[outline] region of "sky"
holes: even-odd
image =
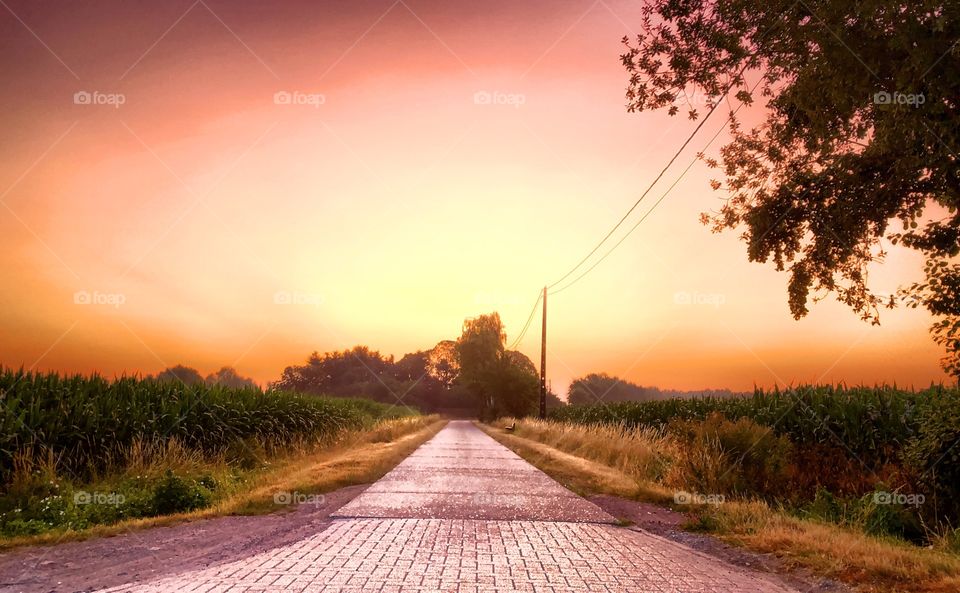
[[[577,263],[628,209],[696,124],[664,112],[626,113],[621,38],[640,30],[639,2],[610,0],[459,3],[419,0],[318,2],[128,1],[70,3],[53,10],[46,3],[4,0],[0,9],[0,119],[0,263],[5,271],[0,303],[0,365],[112,375],[155,372],[180,363],[208,373],[227,364],[265,384],[310,354],[365,344],[398,357],[459,335],[463,319],[498,310],[511,342],[523,326],[539,291]],[[723,196],[708,187],[716,172],[697,162],[656,209],[611,255],[574,286],[548,298],[548,378],[561,394],[572,379],[596,371],[670,389],[747,388],[809,382],[886,383],[920,387],[944,380],[923,310],[884,311],[879,328],[828,298],[797,322],[788,311],[785,274],[749,261],[735,231],[715,235],[698,221],[700,213],[717,209]],[[871,270],[872,285],[882,294],[921,277],[922,260],[894,247],[886,261]],[[720,118],[707,125],[625,226],[632,227],[723,124]],[[539,361],[539,317],[518,348]],[[726,136],[723,132],[706,153],[716,155]],[[760,104],[745,117],[763,117]]]

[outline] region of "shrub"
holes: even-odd
[[[821,490],[826,490],[842,496],[859,496],[868,492],[872,492],[880,476],[889,472],[881,470],[875,472],[869,469],[858,459],[851,458],[849,453],[841,444],[823,443],[806,443],[795,446],[788,469],[788,492],[792,498],[799,500],[807,500]]]
[[[921,524],[912,509],[900,504],[888,501],[889,491],[880,483],[877,490],[860,497],[839,497],[825,489],[818,489],[813,501],[801,508],[799,515],[848,527],[858,528],[871,535],[884,536],[892,536],[916,542],[924,541],[925,534]]]
[[[2,533],[11,536],[27,536],[36,535],[48,530],[49,526],[42,521],[37,519],[13,519],[6,522],[2,526]]]
[[[163,478],[156,486],[153,500],[155,513],[161,515],[190,511],[208,506],[210,502],[210,492],[195,481],[185,479],[174,474],[171,470],[167,470]]]
[[[715,412],[702,422],[692,421],[680,421],[672,423],[667,429],[684,444],[676,469],[674,481],[686,481],[685,486],[705,492],[741,495],[756,495],[769,497],[779,494],[784,488],[791,445],[788,439],[777,435],[770,429],[745,418],[732,421]]]
[[[799,514],[808,517],[831,523],[839,524],[843,524],[847,521],[849,514],[847,511],[845,501],[837,497],[830,491],[822,487],[817,490],[813,499],[810,503],[801,508]]]
[[[925,534],[916,514],[910,509],[900,504],[878,504],[872,492],[860,498],[858,508],[859,513],[858,522],[866,533],[873,535],[889,535],[917,542],[923,541]]]

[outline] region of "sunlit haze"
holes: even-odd
[[[364,344],[397,357],[459,336],[464,318],[498,310],[511,342],[523,326],[539,292],[580,260],[628,209],[697,123],[661,112],[627,113],[621,39],[640,28],[639,2],[449,2],[406,0],[283,3],[203,1],[137,2],[72,2],[53,12],[22,0],[0,9],[4,141],[0,166],[0,232],[5,282],[0,301],[0,361],[4,366],[114,374],[152,373],[179,363],[207,373],[229,364],[264,385],[311,354]],[[698,220],[701,212],[715,210],[723,197],[708,182],[720,174],[699,161],[629,238],[581,281],[548,299],[548,378],[560,394],[574,377],[601,371],[665,389],[748,388],[809,382],[888,383],[919,387],[946,379],[937,363],[941,352],[928,336],[929,315],[920,310],[883,311],[880,326],[870,326],[831,297],[812,306],[810,316],[796,322],[787,308],[786,276],[767,264],[749,263],[737,233],[714,234]],[[921,277],[922,259],[895,249],[872,272],[871,285],[882,294]],[[634,213],[626,229],[648,211],[724,122],[719,112]],[[539,316],[518,349],[540,360]],[[724,132],[706,152],[715,156],[726,137]]]

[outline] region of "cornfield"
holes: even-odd
[[[641,402],[627,402],[565,407],[552,412],[551,419],[581,424],[621,424],[631,427],[662,427],[674,420],[705,420],[711,413],[718,412],[731,419],[747,418],[761,425],[772,427],[776,433],[788,436],[793,443],[825,443],[841,446],[859,458],[880,464],[893,459],[918,432],[921,426],[921,409],[941,402],[957,401],[959,390],[940,386],[917,392],[888,387],[806,386],[774,391],[756,390],[751,397],[677,399]]]
[[[326,398],[253,388],[236,389],[219,386],[193,385],[127,377],[111,381],[96,375],[63,377],[55,373],[38,373],[0,369],[0,478],[4,481],[10,474],[17,456],[54,455],[59,467],[77,476],[84,476],[103,468],[106,463],[138,443],[154,443],[175,439],[187,448],[205,453],[220,453],[238,442],[253,442],[270,446],[283,446],[294,442],[327,438],[349,429],[362,428],[384,418],[408,415],[412,410],[361,400]]]

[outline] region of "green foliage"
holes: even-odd
[[[796,511],[799,516],[859,529],[871,535],[896,537],[916,542],[923,541],[925,534],[914,509],[908,508],[905,504],[885,501],[890,492],[881,486],[876,491],[868,493],[860,497],[847,498],[839,497],[825,489],[819,489],[813,500]]]
[[[918,393],[885,387],[857,387],[811,386],[768,391],[758,389],[749,397],[673,399],[658,401],[617,403],[589,406],[571,406],[554,411],[550,416],[555,419],[585,424],[596,423],[662,427],[672,420],[705,420],[711,413],[718,412],[730,419],[747,418],[761,425],[774,427],[777,434],[786,435],[794,444],[815,443],[835,443],[872,466],[879,467],[884,463],[897,459],[900,452],[918,430],[917,407],[920,402],[946,390],[936,388]]]
[[[799,510],[800,515],[820,520],[826,522],[838,524],[844,524],[848,522],[847,518],[850,514],[847,509],[847,504],[828,490],[824,488],[818,488],[812,501]]]
[[[955,528],[945,534],[942,539],[942,546],[947,550],[953,553],[960,554],[960,528]]]
[[[751,397],[681,399],[567,407],[551,412],[551,419],[579,424],[661,428],[665,426],[684,443],[680,475],[701,491],[772,497],[790,505],[808,505],[807,511],[830,521],[853,524],[872,533],[890,534],[914,540],[921,539],[919,521],[922,516],[927,525],[956,525],[960,515],[960,389],[936,387],[917,392],[888,387],[858,388],[820,386],[768,391],[757,390]],[[877,504],[871,498],[876,490],[920,495],[923,501],[915,505]]]
[[[155,487],[153,503],[156,514],[163,515],[184,512],[206,507],[210,502],[210,490],[204,486],[200,480],[194,481],[185,479],[174,474],[171,470],[167,470],[163,478]]]
[[[919,472],[918,482],[921,487],[931,490],[936,496],[934,502],[947,512],[960,517],[960,390],[939,389],[932,392],[919,406],[917,417],[917,431],[906,447],[905,460]]]
[[[221,481],[209,474],[196,476],[182,475],[168,470],[160,475],[144,475],[120,479],[112,483],[93,484],[87,489],[79,489],[66,482],[57,482],[52,490],[37,483],[33,492],[22,491],[15,496],[10,494],[0,498],[0,535],[8,536],[33,535],[52,530],[74,529],[79,530],[95,525],[109,525],[125,519],[150,517],[205,508],[211,504],[221,489]]]
[[[626,43],[623,63],[630,77],[627,95],[629,111],[667,109],[671,115],[679,112],[678,97],[728,97],[747,104],[762,101],[766,120],[748,128],[731,115],[731,141],[721,150],[722,164],[707,158],[708,165],[722,168],[726,182],[712,181],[713,188],[727,194],[718,213],[703,216],[717,230],[742,229],[750,261],[773,262],[779,271],[789,270],[789,306],[797,319],[807,314],[809,301],[830,292],[866,320],[877,322],[880,307],[894,307],[896,298],[872,293],[867,285],[869,264],[883,258],[886,239],[918,251],[927,259],[927,280],[904,289],[905,295],[926,307],[936,318],[933,337],[948,350],[943,368],[960,377],[960,232],[960,176],[956,149],[960,144],[960,45],[960,4],[940,0],[905,2],[898,0],[847,1],[735,0],[696,2],[653,0],[645,4],[641,34]],[[701,116],[692,102],[686,111],[693,120]]]
[[[300,441],[330,438],[345,430],[370,426],[377,420],[411,413],[409,409],[364,401],[326,398],[253,388],[232,389],[221,385],[192,384],[125,377],[111,382],[97,375],[62,377],[55,373],[34,373],[5,369],[0,371],[0,476],[5,485],[13,474],[15,458],[19,455],[36,459],[55,458],[60,469],[79,477],[91,476],[124,457],[135,443],[161,443],[174,438],[188,449],[205,454],[219,454],[241,442],[256,443],[263,447],[283,447]]]
[[[432,349],[408,354],[397,361],[365,346],[358,346],[341,352],[311,353],[305,364],[288,366],[274,385],[276,389],[312,394],[371,399],[386,404],[407,405],[426,411],[463,406],[463,393],[453,387],[459,371],[452,342],[442,341]]]
[[[487,371],[481,380],[487,393],[493,394],[492,398],[493,406],[485,412],[488,418],[497,418],[506,416],[515,417],[521,417],[536,413],[539,406],[539,380],[536,375],[502,357],[495,366]]]
[[[522,417],[533,413],[538,409],[539,393],[539,380],[536,374],[536,368],[530,360],[519,352],[507,351],[504,346],[505,336],[502,323],[497,312],[464,321],[462,336],[457,344],[457,358],[460,371],[459,381],[474,397],[483,419],[493,419],[504,416]]]
[[[110,381],[98,376],[87,377],[0,370],[0,535],[13,536],[110,524],[129,518],[138,518],[203,509],[242,485],[248,470],[259,469],[274,451],[292,445],[330,440],[347,430],[371,427],[378,421],[414,414],[411,409],[363,400],[318,397],[252,388],[230,388],[225,385],[127,378]],[[204,472],[196,476],[195,461],[206,456],[225,461],[227,466],[200,464]],[[151,467],[164,467],[171,452],[184,467],[160,473]],[[144,451],[158,456],[159,466],[145,462]],[[123,473],[142,470],[142,476]]]
[[[909,307],[915,308],[922,306],[932,313],[937,319],[931,326],[931,333],[934,341],[945,348],[946,354],[940,362],[947,373],[960,379],[960,264],[951,264],[943,259],[930,259],[925,264],[925,280],[912,285],[900,294],[906,298]],[[954,238],[954,250],[958,249],[960,239]],[[956,256],[958,251],[954,251],[951,255]]]
[[[535,411],[538,386],[537,371],[532,361],[520,352],[506,350],[504,328],[497,312],[464,321],[462,336],[457,341],[442,340],[429,350],[413,352],[395,360],[365,346],[358,346],[341,352],[313,353],[304,364],[287,367],[273,387],[296,392],[365,398],[389,404],[405,404],[423,411],[479,414],[489,419],[505,414],[521,416]],[[557,407],[563,404],[554,394],[548,394],[548,407]]]
[[[713,413],[702,421],[673,421],[667,429],[681,440],[685,453],[679,461],[681,474],[692,482],[685,486],[700,492],[771,497],[782,493],[786,483],[787,471],[791,450],[791,442],[785,437],[776,435],[770,428],[762,426],[746,418],[741,418],[735,421],[728,420],[718,413]]]

